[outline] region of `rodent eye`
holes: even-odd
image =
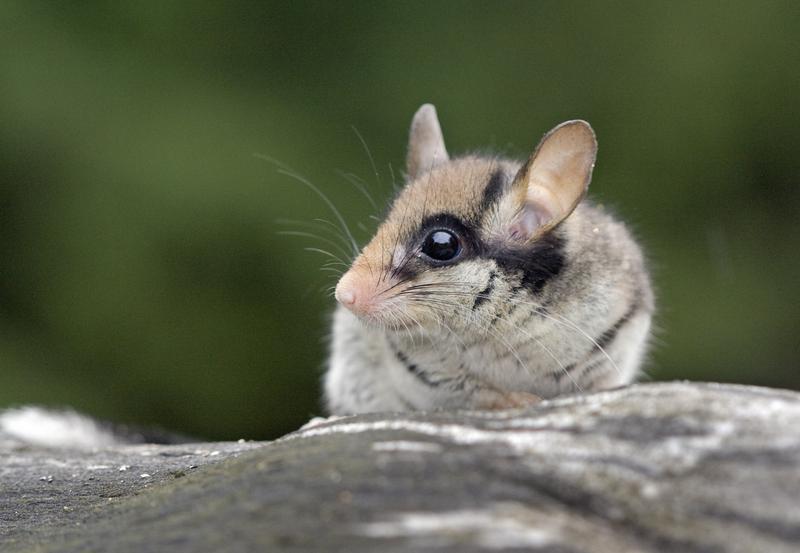
[[[461,246],[458,239],[454,233],[448,230],[434,230],[428,234],[423,243],[421,251],[430,258],[437,261],[449,261],[457,257],[461,251]]]

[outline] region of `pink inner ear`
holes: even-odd
[[[526,241],[533,237],[539,229],[549,224],[554,218],[552,213],[539,203],[527,202],[515,220],[509,228],[509,235],[512,240]]]

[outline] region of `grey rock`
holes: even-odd
[[[636,385],[623,389],[557,399],[517,412],[378,414],[317,421],[275,442],[115,446],[96,451],[34,449],[0,434],[0,552],[72,552],[341,551],[356,552],[513,550],[559,552],[795,552],[800,550],[800,393],[753,387],[679,382]]]

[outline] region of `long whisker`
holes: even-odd
[[[353,248],[354,255],[358,255],[358,247],[356,241],[349,228],[345,220],[335,205],[324,192],[304,177],[292,171],[281,168],[278,173],[291,177],[308,187],[318,195],[328,207],[340,224],[342,229],[348,238]]]
[[[354,255],[358,255],[358,249],[357,244],[350,230],[341,214],[334,204],[326,194],[314,184],[294,170],[288,165],[270,156],[256,153],[255,157],[268,162],[278,167],[277,172],[294,179],[308,187],[319,196],[335,216],[341,226],[341,229],[349,240],[349,245],[352,245]]]
[[[342,248],[340,244],[332,240],[313,233],[302,231],[280,231],[276,234],[287,236],[294,236],[312,238],[325,243],[336,249],[341,254],[346,258],[348,257],[350,253]]]
[[[258,153],[254,153],[253,156],[258,159],[265,161],[274,165],[281,169],[291,170],[291,167],[277,159],[273,157],[263,154]]]
[[[555,353],[549,348],[536,336],[526,330],[515,325],[504,317],[501,317],[496,320],[512,327],[515,332],[520,332],[530,339],[536,342],[539,347],[545,351],[552,360],[556,362],[563,373],[568,377],[579,393],[583,393],[583,390]],[[510,348],[512,347],[504,340],[500,334],[490,330],[490,327],[488,327],[493,336],[501,340]],[[462,306],[456,306],[464,311],[467,309]],[[523,363],[523,367],[529,372],[527,368]]]
[[[349,263],[343,260],[339,257],[332,253],[327,251],[320,248],[310,247],[305,247],[304,250],[306,251],[319,253],[331,257],[336,263],[341,265],[345,267],[349,267]]]
[[[368,201],[376,213],[381,210],[369,192],[364,182],[355,174],[341,171],[336,171],[337,174],[352,184]]]
[[[610,363],[618,374],[622,374],[620,369],[614,360],[598,342],[575,323],[562,315],[557,315],[540,310],[536,312],[543,317],[548,318],[554,322],[567,325],[577,331],[592,343],[604,356]],[[563,320],[562,323],[559,319]]]
[[[529,368],[526,363],[522,360],[517,351],[503,336],[489,328],[485,328],[488,332],[505,346],[511,353],[526,373],[530,373],[531,372]],[[468,318],[472,314],[461,307],[455,304],[450,304],[449,307],[453,307],[457,309],[463,309],[463,311],[467,313]]]
[[[347,239],[342,233],[341,229],[329,220],[318,218],[310,220],[299,220],[283,218],[279,218],[274,221],[280,225],[289,226],[293,226],[311,231],[319,232],[325,234],[329,234],[333,231],[333,237],[341,241],[338,247],[346,249],[347,253],[347,258],[353,255],[350,251],[351,245]]]
[[[376,297],[379,298],[385,294],[390,292],[396,288],[408,282],[411,279],[409,278],[400,279],[400,280],[388,288],[380,292]],[[397,294],[402,295],[404,291],[402,291]]]
[[[391,276],[394,278],[405,265],[405,259],[407,259],[408,251],[403,259],[398,265],[398,267],[391,269]],[[398,246],[400,239],[400,235],[401,234],[397,233],[392,248],[391,252],[389,252],[390,259],[389,259],[390,263],[392,260],[391,257],[396,250]],[[407,202],[402,215],[399,227],[402,228],[405,222],[407,213],[410,206],[411,202]],[[384,270],[383,277],[385,278],[389,275],[388,271]],[[388,266],[392,263],[386,265]]]
[[[563,316],[550,313],[539,304],[527,300],[515,299],[515,302],[533,307],[535,312],[539,315],[557,324],[575,331],[592,344],[610,363],[616,372],[621,374],[621,371],[615,361],[601,345],[590,335],[577,324]],[[405,289],[400,293],[419,293],[427,295],[434,295],[476,297],[483,297],[488,299],[488,296],[482,296],[473,292],[459,291],[459,286],[462,290],[475,289],[470,285],[455,283],[429,283],[423,284],[415,285]],[[436,290],[435,288],[443,285],[452,287],[450,290]],[[428,290],[420,291],[423,288],[429,288]]]
[[[320,289],[320,291],[324,293],[325,295],[329,297],[333,297],[335,289],[335,286],[325,286]]]
[[[375,175],[378,186],[382,188],[382,184],[381,179],[372,155],[370,150],[366,142],[361,134],[355,126],[350,126],[358,138],[362,145],[367,155]]]
[[[397,193],[399,189],[399,187],[397,183],[395,173],[393,167],[391,163],[389,163],[388,166],[391,178],[392,187],[394,192]]]
[[[392,276],[397,276],[407,265],[412,258],[418,254],[418,250],[415,248],[409,248],[405,253],[403,259],[399,262],[397,267],[393,269]],[[427,214],[427,207],[430,187],[425,187],[425,194],[421,212],[423,217]],[[405,212],[401,224],[405,221]],[[430,179],[430,175],[429,173],[428,179]]]
[[[397,294],[412,296],[416,294],[426,297],[425,302],[430,302],[432,296],[452,296],[473,298],[478,297],[488,297],[472,292],[460,291],[456,288],[472,288],[471,286],[458,283],[430,283],[410,286]],[[548,313],[542,306],[533,302],[524,300],[514,300],[519,303],[532,306],[537,314],[561,326],[577,332],[594,346],[609,362],[617,373],[621,372],[615,361],[601,345],[585,331],[576,324],[565,317]],[[524,334],[528,335],[531,339],[536,341],[544,350],[548,348],[535,336],[522,329],[516,328]],[[569,376],[578,390],[582,391],[569,372],[565,370],[565,374]],[[450,285],[451,290],[436,290],[436,288],[444,285]],[[449,304],[455,307],[462,307],[455,304]],[[498,318],[503,322],[509,323],[502,318]],[[551,355],[557,361],[555,357]]]

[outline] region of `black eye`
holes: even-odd
[[[459,241],[455,234],[448,230],[436,230],[429,233],[425,239],[422,246],[422,252],[433,260],[440,261],[448,261],[457,257],[461,250]]]

